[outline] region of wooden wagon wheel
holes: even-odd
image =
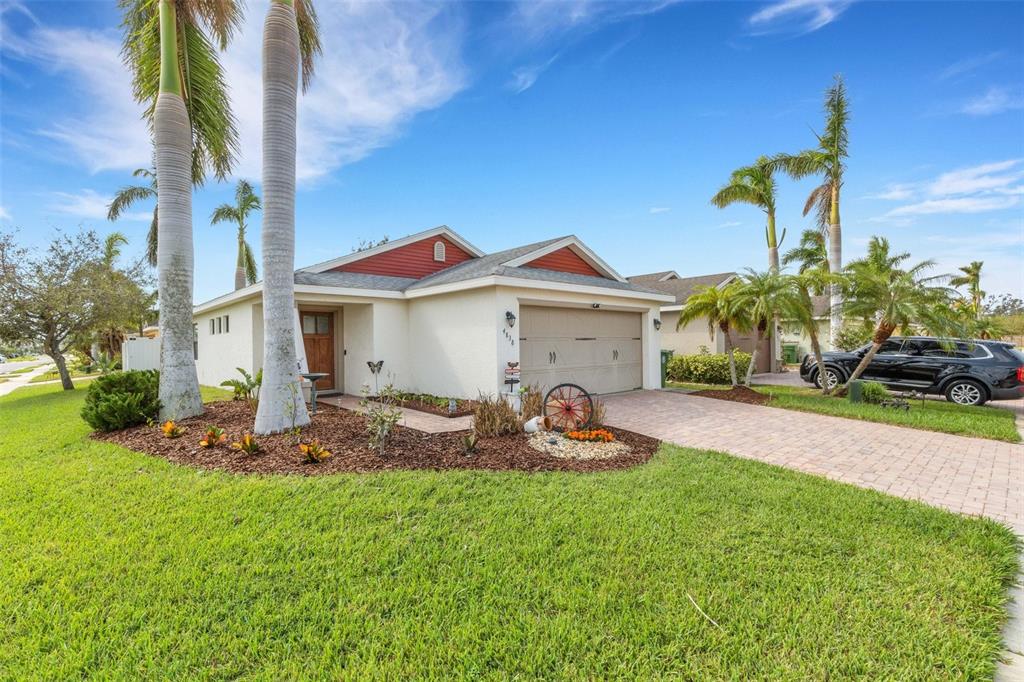
[[[544,415],[550,418],[554,429],[558,431],[569,431],[584,428],[590,423],[593,412],[593,401],[588,392],[578,385],[566,383],[554,387],[547,394],[544,401]]]

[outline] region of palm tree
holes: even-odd
[[[720,189],[711,199],[711,203],[720,209],[736,203],[746,203],[760,208],[766,215],[766,237],[769,259],[769,268],[776,273],[779,269],[778,245],[781,240],[777,240],[775,211],[776,197],[776,185],[773,175],[775,170],[769,158],[761,156],[753,165],[739,168],[731,174],[729,182]]]
[[[961,331],[949,312],[954,290],[938,284],[949,279],[948,275],[924,276],[925,272],[935,265],[930,259],[906,269],[901,268],[909,253],[891,254],[888,240],[878,237],[871,237],[867,257],[850,263],[846,269],[847,278],[844,311],[851,317],[876,320],[871,346],[848,380],[858,379],[881,347],[897,329],[907,330],[914,324],[922,324],[935,335],[955,335]],[[845,386],[840,389],[840,394],[845,393]]]
[[[848,155],[848,139],[847,126],[849,119],[848,99],[842,77],[837,75],[832,86],[826,91],[825,106],[826,123],[824,133],[816,134],[818,147],[794,154],[779,154],[772,158],[772,164],[795,179],[811,176],[820,176],[823,182],[813,190],[805,203],[803,214],[807,215],[812,209],[816,211],[816,218],[819,229],[828,236],[828,259],[830,271],[836,273],[842,270],[842,259],[840,213],[840,192],[845,168],[844,160]],[[830,290],[830,340],[833,348],[842,325],[842,291],[838,285],[831,285]]]
[[[950,281],[950,284],[955,287],[966,286],[972,302],[973,313],[976,319],[980,319],[982,312],[982,301],[985,296],[985,292],[981,290],[980,285],[981,272],[983,264],[983,261],[972,261],[969,266],[964,266],[959,268],[963,275],[954,276]]]
[[[148,183],[143,185],[131,185],[123,187],[117,192],[108,207],[108,220],[115,221],[136,202],[152,199],[157,200],[157,182],[155,169],[138,168],[133,173],[133,177],[147,178]],[[146,241],[146,259],[150,266],[157,267],[158,219],[158,206],[154,204],[153,215]]]
[[[799,274],[787,276],[788,291],[779,300],[780,309],[785,317],[796,321],[810,340],[812,352],[818,371],[818,376],[823,378],[820,382],[823,394],[828,395],[832,388],[828,381],[818,334],[818,324],[814,314],[813,297],[822,295],[825,290],[836,281],[837,276],[830,274],[826,267],[802,269]],[[817,235],[821,233],[810,231]]]
[[[736,292],[736,304],[744,313],[756,330],[756,339],[750,363],[747,369],[744,383],[749,387],[759,352],[761,343],[767,332],[770,322],[778,318],[784,300],[790,293],[789,284],[785,278],[778,273],[770,270],[766,272],[757,272],[748,268],[747,274],[741,275],[741,280]]]
[[[819,229],[807,229],[802,232],[799,244],[785,253],[782,258],[782,264],[786,266],[799,262],[798,273],[803,273],[810,270],[817,269],[828,271],[828,255],[825,237]]]
[[[263,69],[264,100],[263,113],[263,187],[265,213],[262,230],[264,337],[264,357],[262,393],[255,420],[254,431],[259,434],[275,433],[310,423],[300,389],[295,344],[294,266],[296,151],[296,119],[298,80],[301,60],[302,84],[305,91],[313,74],[315,57],[320,52],[319,29],[316,15],[310,0],[271,0],[264,28]]]
[[[237,254],[234,286],[236,290],[255,283],[258,277],[256,265],[252,250],[246,239],[247,220],[250,212],[261,209],[260,199],[255,194],[250,183],[244,180],[239,180],[236,187],[235,198],[235,204],[222,204],[215,209],[211,217],[211,224],[217,224],[223,222],[229,222],[237,225]]]
[[[241,17],[234,0],[120,0],[124,15],[123,59],[133,73],[133,95],[146,106],[145,113],[154,135],[158,223],[157,256],[160,337],[161,341],[160,382],[161,419],[178,419],[202,413],[202,405],[193,353],[194,334],[192,308],[193,289],[192,184],[201,184],[209,167],[220,180],[230,172],[238,139],[229,105],[227,88],[216,50],[225,48]]]
[[[112,270],[118,257],[121,255],[121,245],[128,245],[128,240],[123,233],[115,231],[111,233],[105,238],[101,259],[102,266],[108,270]]]
[[[735,388],[739,384],[736,371],[734,351],[730,334],[731,329],[743,330],[749,328],[749,320],[744,311],[738,304],[738,285],[734,282],[723,287],[709,286],[700,288],[688,298],[679,315],[677,330],[697,319],[707,319],[709,335],[713,341],[716,328],[722,333],[730,368],[731,385]]]

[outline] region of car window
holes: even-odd
[[[877,355],[891,355],[900,353],[902,344],[902,340],[894,340],[890,339],[883,343],[878,350]]]
[[[985,347],[979,344],[974,344],[961,342],[957,342],[950,355],[957,358],[987,358],[989,355]]]
[[[905,341],[902,352],[907,355],[931,357],[945,357],[948,355],[947,350],[948,347],[944,347],[935,339],[910,339]]]

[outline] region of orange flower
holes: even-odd
[[[611,442],[615,440],[615,436],[609,431],[605,429],[595,429],[591,430],[577,430],[568,432],[564,434],[566,438],[573,440],[589,442]]]
[[[176,425],[174,421],[168,420],[161,426],[161,430],[165,438],[176,438],[181,436],[185,431],[185,429]]]
[[[223,429],[213,426],[208,426],[205,434],[202,440],[199,441],[199,445],[204,448],[215,447],[225,442],[227,437]]]
[[[240,441],[232,443],[232,448],[246,453],[251,455],[260,452],[260,447],[251,433],[245,433]]]

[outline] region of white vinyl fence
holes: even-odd
[[[160,353],[160,338],[130,337],[124,343],[122,349],[122,366],[124,370],[140,370],[159,369]]]

